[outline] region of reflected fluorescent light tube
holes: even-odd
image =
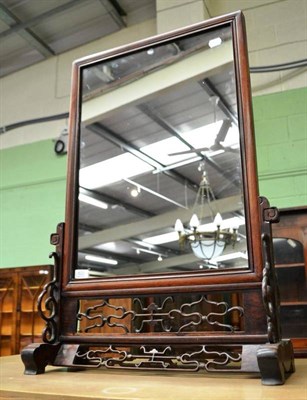
[[[218,149],[220,150],[211,151],[206,154],[211,157],[224,153],[226,151],[223,149]],[[204,153],[206,153],[205,151]]]
[[[94,206],[97,207],[104,209],[108,209],[108,204],[106,203],[89,196],[86,195],[82,193],[79,194],[79,199],[80,201]]]
[[[219,256],[213,259],[215,261],[213,262],[218,262],[231,260],[235,259],[242,258],[247,260],[248,258],[247,254],[242,252],[235,252],[231,253]]]
[[[153,170],[154,168],[146,162],[142,160],[130,153],[124,153],[111,158],[91,165],[80,169],[79,178],[79,185],[87,189],[93,189],[109,185],[122,180],[123,179],[139,175]]]
[[[133,249],[135,249],[138,255],[139,254],[142,252],[146,253],[160,256],[160,252],[159,254],[158,252],[147,249],[137,248],[138,247],[133,247]]]
[[[216,38],[209,40],[208,45],[211,48],[213,48],[218,46],[222,44],[222,39],[220,37],[216,37]]]
[[[175,230],[174,232],[171,232],[155,236],[147,238],[146,237],[143,241],[145,245],[148,244],[155,245],[173,242],[178,240],[178,234]]]
[[[118,263],[118,261],[102,257],[91,255],[85,255],[85,259],[89,261],[92,261],[105,264],[117,265]]]

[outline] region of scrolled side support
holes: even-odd
[[[267,330],[269,343],[260,346],[257,352],[257,360],[263,385],[279,385],[284,384],[287,374],[291,373],[295,371],[293,346],[291,340],[282,340],[280,320],[280,304],[279,289],[275,269],[272,239],[271,224],[279,221],[279,216],[278,209],[269,205],[268,201],[264,198],[260,198],[260,205],[262,212],[262,237],[264,264],[262,282],[262,294],[263,302],[267,317]]]
[[[59,264],[59,257],[57,253],[53,251],[49,257],[53,257],[54,259],[53,279],[45,285],[41,293],[38,298],[38,311],[39,315],[46,323],[45,327],[42,334],[42,338],[45,343],[53,344],[57,340],[58,332],[58,283],[57,279]]]
[[[32,343],[21,351],[21,358],[25,366],[25,374],[30,375],[43,374],[46,366],[53,363],[61,346],[59,342],[60,322],[60,297],[61,263],[62,257],[63,235],[64,224],[62,223],[57,226],[57,233],[51,235],[51,244],[56,245],[56,251],[51,253],[49,257],[54,259],[53,277],[51,281],[46,284],[38,298],[37,308],[39,316],[47,323],[42,333],[42,339],[44,343]]]

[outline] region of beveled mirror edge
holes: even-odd
[[[205,287],[209,289],[212,285],[221,284],[228,285],[234,283],[241,285],[258,285],[261,279],[262,263],[260,220],[258,197],[258,188],[256,176],[256,160],[254,146],[252,111],[250,102],[251,96],[248,69],[247,49],[245,41],[245,30],[244,17],[240,11],[183,28],[99,53],[78,60],[73,63],[72,82],[69,128],[68,164],[63,259],[63,269],[62,288],[68,292],[88,290],[110,291],[115,292],[135,290],[148,292],[153,288],[161,290],[174,290],[194,287],[198,290]],[[216,272],[200,274],[193,276],[189,273],[148,276],[128,277],[87,280],[71,280],[72,266],[76,259],[77,248],[76,243],[76,230],[76,225],[78,209],[77,193],[78,189],[77,180],[78,173],[79,137],[78,133],[79,129],[81,73],[82,67],[97,63],[101,58],[106,59],[155,44],[164,42],[180,36],[196,33],[206,29],[225,25],[232,24],[234,52],[236,56],[234,61],[236,74],[239,122],[245,133],[242,135],[243,163],[245,209],[247,217],[248,239],[248,246],[251,268],[247,271]]]

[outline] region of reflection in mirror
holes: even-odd
[[[82,72],[82,94],[79,187],[78,264],[74,272],[75,278],[108,277],[122,275],[134,275],[189,272],[194,273],[248,267],[241,161],[231,29],[230,25],[220,29],[199,33],[118,56],[84,68]]]

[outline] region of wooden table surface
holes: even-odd
[[[133,371],[131,372],[114,370],[94,369],[72,372],[65,368],[47,367],[45,374],[33,376],[23,375],[23,365],[19,356],[0,357],[0,399],[36,399],[43,400],[47,399],[58,400],[70,399],[133,400],[153,399],[164,400],[227,400],[231,399],[242,400],[307,400],[307,359],[299,359],[295,360],[296,372],[289,377],[283,386],[263,386],[258,376],[251,376],[227,374],[181,373],[165,373]]]

